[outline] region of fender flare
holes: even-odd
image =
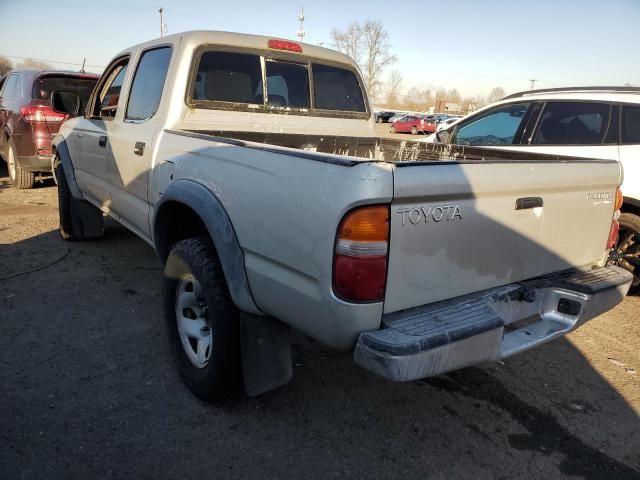
[[[246,274],[244,255],[228,215],[222,204],[215,194],[201,184],[191,180],[176,180],[166,189],[154,210],[152,224],[153,242],[156,253],[161,260],[167,257],[169,246],[163,243],[160,233],[161,226],[159,218],[163,205],[169,202],[178,202],[193,210],[203,222],[215,246],[232,299],[237,307],[243,312],[256,315],[264,315],[255,304]]]
[[[66,141],[63,136],[58,135],[52,140],[52,145],[55,149],[55,154],[52,161],[52,170],[55,176],[55,159],[58,158],[61,164],[71,193],[74,199],[79,200],[85,200],[77,185],[73,166]]]

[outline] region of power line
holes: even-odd
[[[80,63],[68,62],[52,60],[39,59],[30,57],[22,57],[7,55],[0,54],[1,56],[12,59],[21,60],[32,60],[41,62],[58,64],[78,66],[91,67],[96,68],[100,68],[104,69],[106,66],[98,65],[92,65],[84,63]]]

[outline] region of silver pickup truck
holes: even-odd
[[[559,337],[616,305],[624,298],[632,278],[629,272],[605,264],[608,250],[615,241],[622,174],[619,162],[478,150],[454,151],[423,143],[376,138],[372,113],[359,71],[350,57],[320,47],[265,37],[218,32],[189,32],[161,38],[120,52],[105,70],[83,115],[65,123],[55,139],[54,169],[59,191],[61,236],[77,240],[101,236],[106,213],[153,246],[164,266],[163,300],[168,336],[182,377],[196,395],[216,399],[244,383],[245,391],[254,396],[288,382],[292,375],[289,326],[337,349],[353,350],[356,363],[387,379],[406,382],[479,363],[501,359]],[[54,109],[77,114],[78,102],[71,92],[54,92]]]

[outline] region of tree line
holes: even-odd
[[[53,68],[51,65],[45,62],[30,58],[25,59],[14,65],[14,63],[8,58],[0,55],[0,77],[4,76],[7,73],[13,69],[31,69],[48,70],[52,70]]]
[[[354,59],[360,68],[372,103],[380,107],[392,108],[415,111],[425,111],[431,108],[437,109],[446,104],[455,104],[456,109],[466,112],[497,101],[505,96],[503,87],[494,87],[485,98],[480,95],[463,97],[456,88],[446,89],[439,87],[418,88],[414,86],[405,91],[403,76],[400,71],[393,69],[385,77],[385,70],[398,61],[398,57],[390,52],[391,47],[388,33],[380,21],[368,20],[363,23],[353,22],[344,29],[333,29],[331,33],[334,47]]]

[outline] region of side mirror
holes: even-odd
[[[437,132],[436,133],[436,138],[438,142],[439,143],[448,144],[451,138],[450,132],[448,130],[444,129]]]
[[[79,112],[81,103],[80,98],[78,95],[72,92],[64,91],[54,91],[51,96],[52,107],[55,112],[67,114],[71,116],[77,116]]]

